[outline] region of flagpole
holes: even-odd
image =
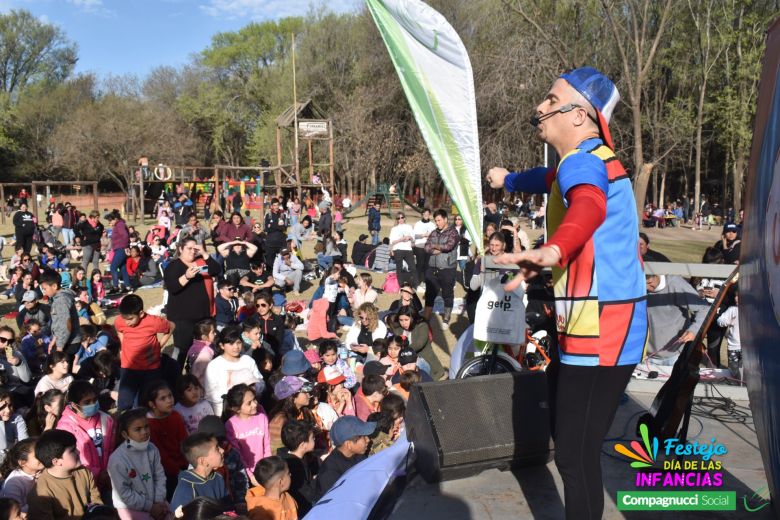
[[[295,34],[292,32],[292,63],[293,85],[293,98],[294,120],[294,166],[295,178],[298,185],[300,188],[301,183],[299,167],[299,147],[298,124],[298,119],[297,115],[298,111],[297,100],[296,74],[295,55]],[[299,192],[298,196],[302,196]]]

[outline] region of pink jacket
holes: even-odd
[[[72,433],[76,439],[82,465],[90,470],[96,478],[102,471],[107,470],[109,458],[113,450],[115,433],[113,420],[108,414],[101,412],[91,418],[85,419],[72,410],[70,406],[65,406],[62,416],[57,424],[57,428]],[[100,454],[88,431],[98,429],[102,432]]]
[[[329,339],[339,337],[334,333],[327,331],[327,314],[329,303],[326,298],[321,298],[314,301],[311,308],[308,319],[307,336],[310,341],[314,341],[318,339]]]
[[[187,361],[189,364],[189,373],[196,377],[205,388],[205,375],[206,369],[209,363],[214,357],[215,353],[210,343],[206,341],[195,339],[187,354]]]

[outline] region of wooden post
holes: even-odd
[[[219,170],[217,166],[214,166],[213,179],[214,183],[214,187],[212,195],[212,208],[215,207],[222,209],[219,203],[220,197],[220,191]]]
[[[134,211],[134,219],[136,223],[138,220],[139,207],[140,205],[141,220],[143,224],[145,220],[144,195],[143,171],[139,170],[139,196],[140,200],[139,204],[135,204]],[[134,191],[134,187],[131,183],[131,191]]]
[[[31,192],[31,198],[33,210],[32,212],[37,222],[38,218],[37,197],[37,187],[35,183],[35,182],[32,183]],[[29,203],[28,206],[29,208]]]
[[[312,142],[313,141],[309,140],[307,141],[308,147],[309,172],[310,176],[310,182],[314,175],[313,156]],[[298,184],[300,187],[301,181],[300,183],[300,179],[298,179]]]
[[[328,120],[329,140],[329,146],[330,174],[330,181],[331,189],[332,193],[335,193],[335,188],[334,165],[334,146],[333,135],[332,120],[330,119]]]
[[[98,184],[97,180],[92,182],[93,200],[93,206],[95,211],[99,211],[98,194]]]
[[[2,206],[0,213],[1,214],[2,224],[6,224],[6,203],[5,198],[4,187],[1,183],[0,186],[0,199]]]

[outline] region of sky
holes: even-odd
[[[44,22],[59,26],[70,40],[77,43],[79,60],[76,67],[76,73],[92,72],[100,76],[134,74],[142,78],[156,66],[166,65],[177,67],[189,61],[190,56],[208,47],[214,34],[237,30],[253,21],[277,20],[289,16],[305,15],[312,6],[325,5],[330,11],[343,12],[358,10],[363,2],[358,0],[35,0],[0,0],[0,13],[14,9],[25,9]]]

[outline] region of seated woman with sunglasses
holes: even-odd
[[[15,331],[7,326],[0,326],[0,387],[4,388],[13,394],[14,401],[19,407],[32,405],[33,397],[32,387],[28,386],[31,381],[31,372],[25,358],[17,348]]]

